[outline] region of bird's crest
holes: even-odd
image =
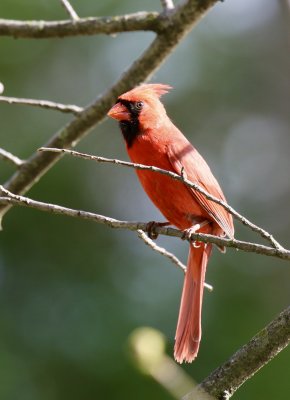
[[[120,98],[125,99],[131,101],[137,100],[141,98],[152,97],[153,96],[158,98],[165,94],[170,90],[172,89],[172,87],[168,85],[164,84],[143,84],[139,86],[138,86],[131,90],[121,95]]]

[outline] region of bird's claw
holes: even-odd
[[[184,230],[181,238],[182,240],[186,240],[190,242],[193,246],[195,248],[199,248],[201,246],[201,242],[195,241],[192,240],[191,236],[192,234],[197,232],[197,229],[194,229],[194,227],[191,227],[191,228]]]
[[[146,227],[146,231],[150,239],[155,240],[157,239],[159,234],[156,232],[156,228],[170,225],[170,223],[168,222],[161,222],[151,221],[147,223]]]
[[[191,236],[193,233],[197,233],[201,228],[209,224],[210,222],[206,220],[203,221],[194,225],[189,228],[184,230],[181,238],[184,240],[188,240],[188,241],[192,242],[193,247],[198,248],[201,246],[201,242],[195,240],[194,242],[191,237]]]
[[[189,227],[191,228],[186,229],[183,231],[181,239],[184,240],[192,241],[191,236],[192,234],[197,232],[197,229],[194,227]]]

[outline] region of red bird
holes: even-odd
[[[109,116],[119,121],[120,127],[125,140],[128,153],[132,162],[158,167],[185,176],[191,181],[199,185],[212,195],[224,201],[226,200],[218,183],[206,162],[181,132],[171,121],[167,115],[164,107],[159,98],[170,90],[170,86],[162,84],[143,84],[121,95],[109,112]],[[138,177],[147,195],[171,224],[182,230],[186,230],[211,234],[221,236],[233,237],[234,231],[232,216],[221,206],[207,199],[204,195],[169,177],[155,172],[143,170],[136,170]],[[212,245],[203,243],[191,243],[190,248],[182,295],[175,339],[174,356],[179,363],[193,361],[197,355],[201,338],[201,315],[203,292],[206,268],[212,249]]]

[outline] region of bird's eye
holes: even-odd
[[[138,111],[142,109],[144,104],[142,101],[137,101],[134,105],[136,110],[138,110]]]

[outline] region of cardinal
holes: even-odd
[[[143,84],[119,96],[116,103],[107,114],[118,121],[125,141],[128,154],[132,162],[160,168],[176,173],[195,183],[217,198],[226,201],[219,184],[213,175],[205,160],[169,118],[163,105],[159,98],[172,88],[164,84]],[[221,236],[233,237],[234,231],[232,216],[220,205],[207,199],[203,194],[187,186],[183,182],[174,180],[168,176],[148,170],[136,170],[140,182],[148,196],[165,217],[168,222],[187,233],[188,237],[193,232],[198,232]],[[203,293],[207,263],[212,251],[212,243],[190,242],[189,253],[182,294],[175,338],[174,355],[177,362],[192,362],[197,356],[201,339],[201,316]],[[224,247],[219,249],[224,252]]]

